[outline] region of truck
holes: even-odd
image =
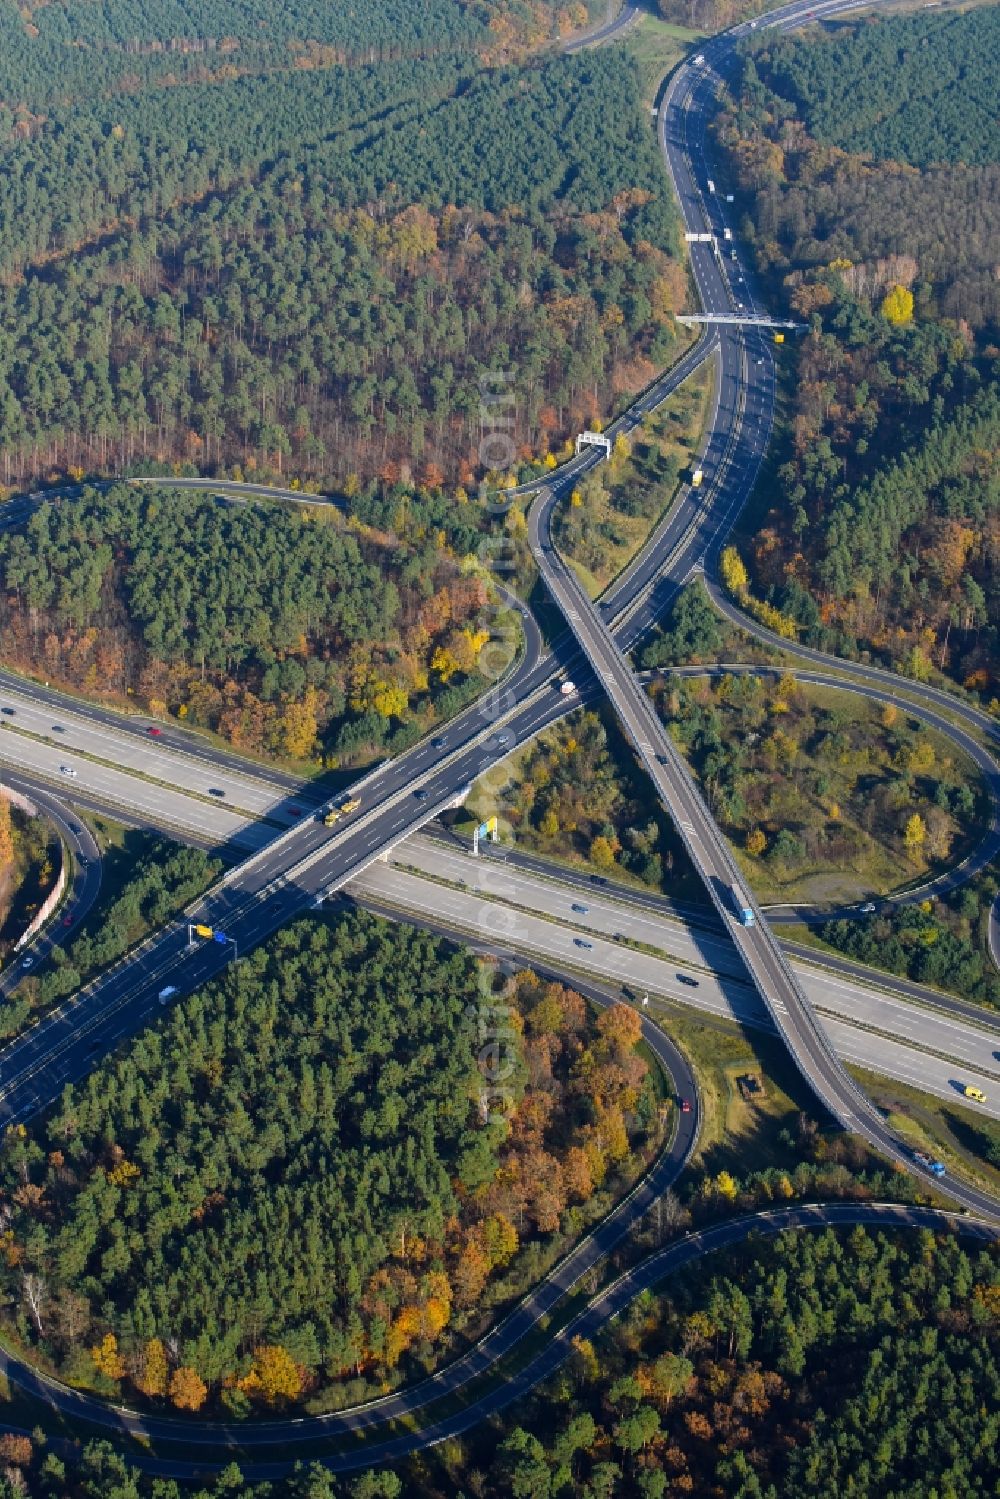
[[[691,488],[698,488],[703,484],[704,474],[701,467],[694,469],[691,480]]]
[[[973,1085],[966,1085],[964,1089],[964,1096],[980,1103],[986,1103],[986,1094],[979,1088]]]
[[[707,179],[707,189],[710,194],[714,194],[716,191],[714,180],[710,179]]]
[[[732,232],[729,227],[725,227],[723,231],[723,235],[725,240],[730,242],[732,239]]]
[[[196,935],[204,939],[211,939],[214,935],[214,929],[210,926],[198,923],[194,927],[194,931]]]
[[[753,910],[749,905],[746,897],[738,888],[734,887],[732,894],[733,905],[741,925],[748,928],[755,925],[755,916]]]
[[[158,993],[158,1000],[161,1005],[168,1003],[170,999],[178,993],[177,987],[172,985],[167,985]]]
[[[779,331],[774,334],[774,343],[779,345],[785,343],[785,335]]]
[[[361,798],[356,797],[345,799],[331,805],[322,816],[323,824],[329,827],[336,824],[341,818],[357,810],[361,804]]]
[[[946,1174],[946,1167],[940,1160],[936,1160],[926,1153],[922,1151],[914,1151],[913,1158],[917,1163],[932,1173],[939,1177]]]
[[[703,53],[698,53],[693,60],[693,65],[701,67],[705,62],[705,57]]]

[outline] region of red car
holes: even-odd
[[[686,1114],[691,1112],[691,1104],[689,1100],[683,1099],[680,1104],[681,1112]]]
[[[154,726],[149,726],[146,731],[148,735],[155,737],[159,737],[162,732],[161,728]]]
[[[64,927],[68,927],[72,925],[73,921],[72,916],[66,915],[63,919],[62,923]]]

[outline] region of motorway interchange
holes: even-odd
[[[741,888],[756,918],[746,927],[734,918],[735,864],[692,780],[629,666],[626,654],[688,579],[699,572],[728,612],[715,581],[720,550],[758,475],[774,416],[774,372],[771,351],[758,328],[716,324],[608,430],[629,433],[708,356],[716,359],[717,385],[711,432],[702,461],[705,488],[684,490],[639,557],[595,608],[551,545],[552,509],[599,456],[587,450],[542,485],[529,513],[530,540],[543,578],[570,628],[548,652],[529,612],[523,610],[524,648],[495,693],[406,754],[366,775],[354,788],[362,807],[332,831],[314,816],[316,801],[275,771],[240,776],[237,800],[219,779],[228,759],[175,730],[157,735],[81,705],[72,715],[58,696],[0,677],[0,697],[16,710],[4,722],[3,757],[57,784],[67,766],[82,801],[112,802],[121,790],[121,741],[126,741],[137,821],[170,822],[181,837],[200,829],[251,853],[178,920],[0,1053],[0,1118],[8,1124],[30,1119],[120,1039],[150,1022],[165,984],[184,994],[216,974],[228,960],[326,896],[365,885],[378,905],[390,874],[375,862],[462,797],[476,776],[573,707],[556,689],[557,675],[569,673],[585,695],[604,689],[661,799],[672,815],[716,908],[715,934],[701,942],[704,996],[737,991],[781,1034],[801,1072],[832,1115],[906,1170],[919,1168],[840,1063],[846,1047],[825,1028],[763,914]],[[678,1132],[647,1179],[474,1351],[426,1384],[362,1410],[296,1424],[296,1440],[354,1431],[415,1410],[490,1367],[620,1238],[681,1170],[695,1142],[697,1110],[678,1119]],[[660,137],[687,228],[722,238],[724,206],[706,190],[705,122],[744,25],[707,43],[700,57],[676,72],[657,111]],[[287,1444],[287,1422],[230,1432],[208,1425],[194,1430],[167,1419],[112,1412],[12,1362],[10,1377],[96,1424],[204,1446]],[[712,313],[756,311],[750,272],[706,243],[691,243],[692,267],[704,307]],[[598,1327],[636,1290],[717,1243],[710,1233],[673,1247],[599,1296],[581,1316]],[[566,1352],[566,1329],[514,1379],[470,1404],[448,1431],[465,1429],[542,1378]],[[966,1018],[921,1012],[919,1026],[948,1026],[947,1054],[965,1069],[995,1039]],[[986,1191],[951,1179],[942,1189],[989,1233],[1000,1218],[1000,1206]],[[435,1426],[333,1462],[339,1466],[365,1466],[448,1434]],[[999,732],[987,716],[939,691],[908,685],[930,707],[944,708],[995,740]],[[686,1062],[647,1019],[645,1032],[679,1093],[695,1093]],[[835,1220],[853,1210],[823,1207],[759,1216],[752,1227]],[[844,1221],[943,1221],[929,1210],[866,1206]],[[892,693],[892,674],[837,661],[838,674]],[[609,949],[634,977],[640,959],[610,934],[568,941]],[[231,943],[188,945],[189,921],[224,931]],[[754,25],[792,26],[807,14],[807,6],[793,3]],[[177,1458],[148,1459],[150,1470],[186,1474],[206,1466]],[[781,647],[829,669],[831,660],[782,640]],[[809,6],[808,15],[831,15],[849,5],[834,0]],[[600,1003],[609,992],[573,974],[573,983]],[[607,35],[631,22],[634,7],[626,7]],[[752,1230],[724,1224],[722,1243]],[[765,638],[767,633],[738,613],[740,627]],[[180,766],[184,777],[183,810],[174,795]],[[76,910],[83,909],[87,892],[76,890]],[[686,939],[672,931],[669,952]],[[66,743],[51,741],[56,723]],[[246,1471],[267,1477],[266,1464]],[[875,1004],[901,1003],[875,994]]]

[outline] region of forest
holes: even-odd
[[[504,1414],[498,1427],[484,1427],[400,1467],[343,1479],[306,1464],[278,1485],[245,1483],[235,1463],[221,1479],[197,1490],[143,1477],[105,1441],[90,1442],[75,1461],[68,1462],[27,1435],[0,1437],[1,1499],[21,1495],[75,1499],[278,1499],[449,1499],[456,1494],[504,1499],[662,1499],[667,1493],[724,1494],[734,1499],[836,1499],[849,1495],[910,1499],[992,1495],[1000,1459],[994,1413],[1000,1396],[1000,1270],[996,1250],[928,1231],[887,1232],[861,1228],[788,1233],[715,1255],[640,1298],[596,1341],[577,1339],[571,1359],[540,1390]]]
[[[16,1331],[69,1379],[108,1394],[166,1402],[179,1411],[220,1408],[234,1416],[305,1400],[310,1410],[331,1408],[433,1365],[441,1350],[476,1331],[497,1301],[538,1279],[548,1237],[574,1233],[606,1209],[637,1163],[636,1152],[662,1125],[648,1064],[636,1052],[642,1021],[626,1004],[592,1014],[578,994],[525,973],[497,990],[491,968],[423,932],[350,913],[288,928],[176,1008],[73,1090],[38,1128],[7,1130],[0,1151],[0,1204],[5,1228],[2,1279]]]
[[[105,471],[144,462],[188,461],[202,470],[289,470],[333,487],[378,476],[467,484],[482,472],[483,382],[503,376],[514,395],[513,452],[539,458],[668,362],[677,335],[672,317],[687,297],[674,211],[655,144],[640,113],[635,67],[614,50],[487,69],[456,51],[362,67],[265,74],[94,98],[14,128],[4,148],[0,206],[0,473],[7,484],[54,470]],[[508,124],[502,141],[492,124],[499,115]]]
[[[598,0],[377,0],[364,0],[347,9],[311,0],[285,0],[278,8],[264,0],[103,0],[101,5],[81,5],[62,0],[28,0],[23,5],[0,5],[0,95],[7,105],[48,106],[153,87],[175,88],[203,81],[226,82],[247,72],[316,69],[338,64],[362,64],[462,50],[485,62],[520,54],[552,37],[581,27],[603,13]]]
[[[775,93],[793,102],[808,133],[819,141],[851,153],[906,162],[920,168],[943,162],[980,166],[1000,160],[1000,116],[997,109],[1000,68],[1000,12],[987,5],[964,13],[952,11],[895,18],[889,23],[873,18],[859,25],[800,36],[782,36],[767,45],[764,80]]]
[[[217,502],[205,494],[120,484],[67,502],[44,502],[20,530],[0,536],[0,608],[5,660],[86,693],[133,702],[218,732],[238,749],[300,761],[323,758],[330,764],[400,749],[482,690],[488,594],[482,571],[462,561],[475,539],[479,513],[472,505],[452,506],[450,527],[427,532],[418,506],[409,543],[406,508],[399,518],[402,535],[376,530],[332,507],[283,509]],[[449,536],[463,551],[458,557],[447,544]]]
[[[991,701],[997,694],[996,668],[1000,602],[995,583],[998,427],[996,333],[1000,325],[1000,294],[994,274],[999,136],[983,131],[981,156],[971,161],[946,95],[960,77],[963,96],[996,100],[997,12],[989,10],[889,19],[808,32],[795,39],[758,38],[747,44],[740,75],[717,128],[738,186],[744,229],[773,293],[809,326],[795,352],[795,380],[789,382],[789,412],[775,448],[775,487],[781,502],[757,513],[747,555],[755,588],[806,642],[853,656],[865,649],[920,680],[941,672]],[[892,155],[878,151],[873,133],[893,120]],[[932,114],[938,134],[932,150],[924,127]]]

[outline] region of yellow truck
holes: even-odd
[[[980,1103],[986,1103],[986,1094],[976,1086],[968,1085],[964,1089],[964,1096]]]
[[[357,810],[361,804],[361,799],[356,797],[347,799],[331,806],[323,817],[323,821],[326,826],[333,826],[343,817]]]
[[[196,924],[194,927],[195,934],[204,939],[212,939],[214,935],[214,929],[204,924]]]
[[[703,484],[704,474],[701,467],[694,469],[691,480],[691,488],[698,488]]]

